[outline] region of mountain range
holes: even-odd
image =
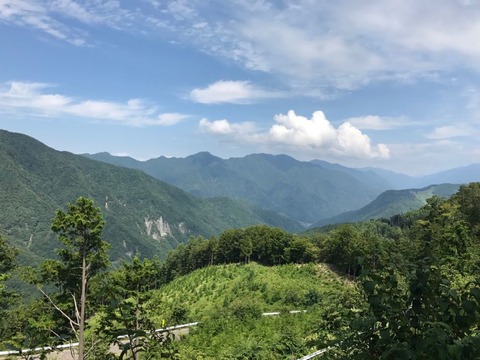
[[[179,187],[193,195],[204,198],[219,196],[246,200],[256,205],[285,215],[297,221],[307,224],[353,209],[359,208],[367,204],[382,192],[389,189],[389,184],[373,172],[347,172],[323,167],[314,163],[298,161],[286,155],[252,154],[241,158],[222,159],[206,152],[202,152],[185,158],[171,158],[161,157],[142,162],[128,157],[118,157],[103,153],[85,156],[108,163],[141,170],[158,179]]]
[[[215,237],[226,229],[261,224],[280,227],[291,232],[300,232],[313,224],[318,225],[365,220],[373,217],[386,217],[422,206],[426,198],[432,195],[448,196],[457,190],[459,185],[445,185],[406,190],[391,190],[412,184],[451,182],[457,184],[480,180],[480,164],[417,178],[380,169],[355,169],[318,160],[309,162],[299,161],[285,155],[252,154],[241,158],[222,159],[205,152],[182,158],[161,157],[145,161],[111,155],[107,153],[77,155],[55,150],[28,136],[0,130],[0,235],[6,236],[14,245],[22,249],[21,261],[34,263],[45,257],[51,257],[58,244],[49,226],[57,208],[61,209],[81,196],[92,198],[101,209],[106,222],[104,237],[112,246],[110,253],[113,261],[137,254],[149,257],[155,255],[161,258],[169,251],[193,236]]]
[[[13,245],[22,249],[22,262],[30,263],[53,255],[53,248],[60,246],[50,228],[51,221],[57,209],[65,209],[67,202],[75,202],[79,196],[92,198],[101,209],[106,225],[103,233],[106,240],[112,245],[110,253],[113,260],[137,254],[163,257],[168,251],[192,236],[200,235],[207,237],[218,235],[227,228],[242,227],[259,223],[282,227],[290,232],[302,229],[298,223],[269,210],[260,209],[249,203],[223,198],[199,199],[178,188],[156,179],[140,171],[90,160],[82,156],[54,150],[34,139],[24,135],[0,130],[0,209],[0,234],[6,236]]]
[[[328,222],[332,217],[348,212],[361,209],[373,201],[378,201],[371,207],[378,207],[379,202],[383,203],[382,208],[386,209],[386,199],[403,198],[403,203],[407,201],[403,193],[395,196],[386,195],[376,200],[384,191],[423,188],[435,184],[462,184],[480,180],[480,163],[420,177],[414,177],[378,168],[367,168],[355,169],[319,160],[307,162],[299,161],[285,155],[254,154],[239,158],[222,159],[207,152],[202,152],[183,158],[171,158],[161,157],[144,161],[139,161],[129,157],[114,156],[108,153],[84,154],[88,158],[112,164],[141,170],[154,177],[176,186],[196,196],[204,198],[219,196],[246,200],[256,205],[285,215],[308,226],[315,224]],[[413,209],[422,205],[411,197],[412,204],[401,207],[396,206],[382,215],[387,215],[396,209]],[[368,208],[363,217],[368,217],[369,212]],[[378,210],[374,216],[382,216]]]

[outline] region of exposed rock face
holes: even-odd
[[[154,239],[159,240],[168,235],[172,235],[169,223],[164,220],[162,216],[157,219],[152,219],[147,216],[144,222],[148,236],[150,236]]]
[[[178,224],[178,228],[181,233],[184,234],[187,232],[187,228],[184,222],[182,222]]]

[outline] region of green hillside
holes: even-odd
[[[441,184],[439,185],[433,185],[420,189],[396,190],[390,190],[383,193],[377,197],[374,201],[358,210],[347,212],[315,223],[312,227],[322,226],[330,224],[347,223],[363,221],[382,218],[389,218],[395,215],[405,213],[409,211],[419,209],[427,203],[427,199],[435,195],[446,198],[458,191],[460,185],[450,184]]]
[[[228,228],[264,223],[283,227],[293,232],[300,228],[298,224],[274,213],[228,199],[198,199],[175,187],[153,178],[140,171],[114,166],[69,153],[56,151],[25,135],[0,130],[0,228],[0,233],[7,237],[14,245],[22,249],[22,262],[29,262],[53,256],[52,249],[57,246],[49,226],[56,210],[64,208],[67,202],[73,202],[80,196],[92,198],[101,209],[107,224],[104,231],[104,237],[112,246],[110,253],[112,259],[128,257],[135,253],[150,257],[154,255],[161,257],[192,235],[201,235],[208,237],[215,235]]]
[[[285,155],[254,154],[239,158],[221,159],[206,152],[202,152],[185,158],[171,158],[161,157],[142,162],[126,157],[116,157],[106,153],[84,156],[108,163],[142,170],[154,177],[178,187],[196,196],[205,197],[225,196],[248,201],[260,207],[284,214],[298,221],[309,223],[366,205],[383,191],[389,189],[388,183],[375,174],[357,171],[348,172],[341,169],[327,167],[308,162],[302,162]]]
[[[213,266],[197,270],[190,274],[178,278],[157,290],[150,300],[150,308],[153,314],[157,314],[156,320],[159,325],[163,317],[170,323],[175,322],[175,313],[183,313],[182,322],[201,321],[200,325],[177,346],[180,358],[203,358],[207,359],[230,358],[250,358],[254,353],[257,359],[269,359],[288,358],[289,352],[297,355],[312,352],[319,344],[334,340],[336,329],[322,329],[322,319],[333,319],[337,317],[339,322],[342,312],[346,312],[352,298],[357,296],[356,287],[322,264],[288,265],[268,267],[254,263]],[[283,312],[279,317],[262,316],[261,312]],[[289,314],[289,310],[308,310],[304,313]]]

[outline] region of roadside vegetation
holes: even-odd
[[[101,214],[91,200],[80,198],[64,212],[57,212],[52,228],[59,236],[58,258],[45,261],[40,268],[16,268],[17,250],[10,246],[4,237],[0,239],[0,344],[3,349],[19,349],[77,341],[84,347],[76,353],[79,358],[106,359],[122,358],[143,359],[294,359],[319,349],[334,346],[322,356],[329,358],[362,359],[475,359],[480,352],[480,182],[462,186],[449,200],[433,196],[422,209],[384,219],[315,229],[303,234],[291,234],[279,229],[262,225],[224,231],[218,238],[192,237],[189,242],[171,251],[165,261],[136,257],[115,266],[108,265],[108,248],[101,240]],[[24,301],[8,287],[8,276],[20,272],[23,279],[41,290],[33,300]],[[200,322],[185,338],[176,342],[169,333],[155,334],[150,331],[158,328],[191,321]],[[119,343],[123,351],[119,354],[108,353],[111,343]],[[280,311],[278,316],[262,316],[263,312]],[[126,335],[126,340],[118,341],[118,335]],[[302,310],[293,315],[289,310]]]

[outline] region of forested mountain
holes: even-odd
[[[389,190],[381,194],[373,201],[360,209],[343,213],[333,217],[322,220],[314,224],[312,227],[324,226],[329,224],[348,223],[366,221],[371,219],[388,218],[398,214],[402,214],[412,210],[418,209],[426,204],[427,199],[435,195],[446,198],[458,191],[460,185],[450,184],[443,184],[439,185],[433,185],[420,189],[394,190]]]
[[[364,206],[385,190],[390,188],[389,184],[379,176],[372,172],[338,169],[307,162],[302,162],[285,155],[254,154],[239,158],[221,159],[206,152],[202,152],[185,158],[171,158],[161,157],[142,162],[128,157],[118,157],[105,153],[84,156],[113,164],[143,170],[148,174],[173,185],[177,186],[194,195],[203,197],[226,196],[239,199],[244,199],[258,206],[278,212],[305,223],[311,223],[330,216]]]
[[[337,215],[362,208],[368,204],[384,191],[427,187],[428,185],[447,183],[461,184],[480,180],[480,165],[473,165],[421,177],[414,177],[378,168],[366,168],[356,169],[319,160],[308,162],[298,161],[286,155],[253,154],[240,158],[221,159],[207,152],[202,152],[183,158],[171,158],[161,157],[144,161],[138,161],[129,157],[112,156],[108,153],[84,154],[84,156],[104,162],[141,170],[158,179],[179,187],[192,194],[201,197],[225,196],[238,199],[243,199],[263,208],[270,209],[307,224],[325,220]],[[425,203],[419,203],[404,208],[409,209],[417,208]],[[386,211],[389,216],[392,211]]]
[[[91,197],[102,210],[106,223],[104,237],[112,246],[110,253],[112,259],[127,257],[135,253],[145,256],[162,256],[192,235],[202,235],[208,237],[229,228],[264,223],[294,231],[300,228],[297,223],[275,213],[257,208],[250,204],[237,202],[227,198],[199,199],[178,188],[155,179],[141,171],[119,167],[91,160],[79,155],[54,150],[34,139],[20,134],[0,130],[0,209],[0,234],[5,236],[17,247],[22,249],[21,258],[26,262],[52,256],[55,242],[50,227],[55,211],[65,207],[66,203],[73,202],[80,196]]]

